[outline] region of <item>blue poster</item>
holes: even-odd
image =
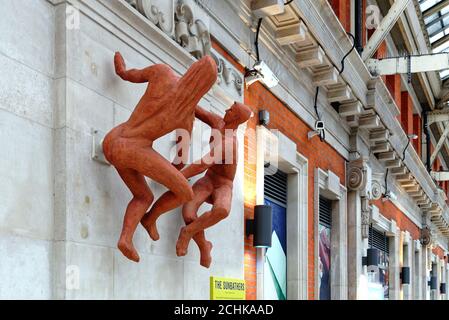
[[[286,249],[286,208],[275,203],[269,200],[265,199],[265,205],[269,205],[272,207],[273,219],[272,242],[272,247],[267,249],[266,254],[266,259],[264,267],[264,298],[272,300],[286,300],[287,295],[286,291],[287,283],[287,272]]]

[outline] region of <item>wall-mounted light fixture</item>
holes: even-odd
[[[401,273],[400,276],[402,283],[403,284],[410,284],[410,267],[402,267]]]
[[[267,126],[269,124],[270,120],[270,115],[269,111],[265,110],[260,110],[259,113],[259,124],[265,126]]]
[[[368,267],[375,266],[377,267],[379,265],[380,261],[380,251],[377,249],[373,248],[369,248],[368,250],[367,248],[367,259],[366,259]]]
[[[447,292],[447,288],[446,283],[441,283],[440,288],[440,294],[446,294]]]
[[[254,207],[254,220],[248,219],[246,221],[246,235],[247,237],[252,234],[254,235],[253,242],[253,246],[257,248],[267,248],[271,247],[272,233],[272,207],[268,205],[258,205]]]
[[[437,277],[435,276],[431,276],[429,283],[428,281],[428,285],[429,285],[431,290],[436,290],[437,288]]]

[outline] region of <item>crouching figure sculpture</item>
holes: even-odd
[[[165,193],[155,203],[148,214],[142,219],[142,223],[149,233],[151,238],[156,241],[160,238],[156,226],[157,219],[163,214],[183,204],[182,215],[187,226],[181,229],[176,248],[177,256],[186,256],[189,243],[192,238],[197,243],[201,256],[200,264],[206,268],[210,267],[212,244],[206,240],[204,230],[216,224],[227,217],[231,210],[233,186],[238,161],[237,130],[239,126],[247,121],[251,117],[252,113],[248,107],[236,102],[226,113],[223,118],[197,107],[196,116],[212,128],[211,145],[210,152],[201,159],[190,165],[181,171],[182,175],[187,179],[200,174],[207,170],[206,174],[193,185],[193,199],[185,203],[185,198],[180,197],[172,190]],[[198,217],[197,212],[200,206],[206,202],[213,205],[211,210]]]
[[[217,80],[217,67],[215,61],[208,55],[192,65],[183,77],[179,78],[169,66],[160,64],[151,66],[141,70],[126,70],[125,63],[120,53],[116,53],[114,60],[116,73],[124,80],[136,83],[149,83],[147,89],[128,121],[112,129],[106,136],[103,143],[103,150],[106,158],[114,167],[131,192],[133,197],[126,210],[121,234],[118,244],[120,251],[129,259],[138,262],[139,256],[133,244],[133,235],[139,223],[155,199],[145,179],[146,176],[163,185],[171,191],[182,204],[193,200],[194,193],[185,176],[168,161],[153,149],[153,141],[177,129],[182,129],[191,133],[195,116],[196,107],[200,100],[211,88]]]

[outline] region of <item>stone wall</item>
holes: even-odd
[[[0,219],[0,251],[2,255],[0,266],[0,298],[115,299],[209,299],[209,276],[243,278],[243,165],[241,160],[235,184],[233,208],[229,218],[206,232],[206,236],[214,243],[212,267],[208,270],[199,266],[199,253],[193,242],[186,257],[178,258],[174,249],[182,222],[179,209],[161,218],[159,225],[161,240],[153,243],[142,227],[138,228],[134,241],[142,262],[136,264],[125,259],[116,247],[124,212],[131,195],[113,168],[92,159],[93,129],[101,134],[127,119],[145,89],[145,85],[126,83],[114,74],[113,59],[114,51],[120,51],[130,67],[140,68],[156,63],[168,63],[181,75],[195,59],[156,26],[124,1],[56,1],[36,0],[24,5],[24,1],[3,1],[4,17],[1,21],[0,58],[3,67],[0,79],[0,141],[3,155],[0,159],[1,196]],[[222,114],[232,98],[218,86],[200,102],[203,107]],[[197,122],[194,134],[196,142],[193,152],[195,159],[201,155],[201,143],[207,145],[209,129]],[[171,136],[156,141],[156,149],[168,158],[174,143]],[[72,10],[71,4],[79,13],[79,27],[66,29],[66,21]],[[165,191],[161,186],[149,182],[156,196]],[[208,208],[203,206],[200,213]]]
[[[0,63],[2,71],[0,77],[0,143],[1,147],[0,166],[0,203],[0,279],[0,298],[50,298],[52,289],[51,281],[54,208],[53,195],[54,160],[52,154],[53,146],[54,94],[53,90],[55,33],[55,11],[52,5],[46,1],[1,1],[2,13],[0,24]]]

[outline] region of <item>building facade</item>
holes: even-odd
[[[449,183],[436,181],[436,173],[449,169],[449,143],[444,140],[445,123],[431,120],[443,110],[444,82],[437,72],[374,76],[363,58],[377,25],[391,8],[391,1],[347,0],[297,0],[285,3],[280,0],[0,0],[4,15],[0,22],[0,58],[3,72],[0,76],[0,176],[3,182],[0,188],[0,298],[75,299],[209,299],[210,276],[245,279],[246,299],[338,300],[359,299],[447,300],[449,216],[448,197]],[[125,209],[131,196],[114,169],[105,161],[100,146],[105,133],[128,118],[146,87],[124,82],[114,74],[113,55],[120,50],[129,67],[141,68],[158,63],[169,64],[177,74],[183,74],[196,59],[211,54],[218,66],[218,82],[200,103],[201,107],[221,115],[235,101],[247,104],[255,114],[239,132],[239,157],[230,217],[205,232],[214,245],[210,269],[200,267],[198,249],[191,244],[187,257],[176,257],[175,243],[183,222],[179,209],[161,218],[158,225],[162,239],[153,242],[140,226],[133,241],[142,259],[138,264],[128,261],[116,247]],[[424,1],[411,0],[372,58],[379,58],[430,53],[435,45],[425,28],[429,8],[422,7]],[[271,205],[273,214],[272,247],[254,248],[252,235],[246,236],[245,222],[253,218],[255,205]],[[210,128],[197,120],[193,129],[191,160],[200,158],[209,141]],[[271,87],[259,81],[248,86],[248,76],[257,60],[263,60],[280,82]],[[155,149],[168,158],[172,157],[176,139],[174,134],[155,141]],[[157,197],[165,191],[160,185],[148,180]],[[316,129],[317,124],[325,125],[325,134]]]

